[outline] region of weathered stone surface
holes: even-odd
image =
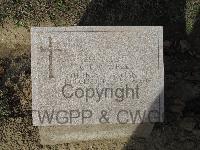
[[[148,119],[148,112],[157,111],[152,115],[157,122],[161,119],[156,116],[163,113],[163,70],[162,47],[162,28],[158,27],[70,27],[68,28],[32,28],[32,57],[33,107],[33,125],[64,125],[99,124],[99,123],[108,122],[104,115],[109,118],[109,123],[133,123],[134,122],[118,119],[127,118],[127,115],[136,115],[138,111]],[[51,124],[47,121],[41,123],[41,119],[38,117],[39,111],[48,111],[49,114],[54,111],[54,115]],[[65,118],[61,121],[61,117],[66,117],[66,112],[68,119],[70,114],[73,120],[69,120]],[[134,123],[141,123],[143,120],[135,119]],[[59,114],[60,118],[55,120]],[[102,115],[103,117],[101,122]]]
[[[33,125],[46,127],[40,127],[41,142],[45,144],[60,143],[81,140],[91,140],[105,138],[113,138],[128,137],[139,132],[138,136],[147,135],[147,131],[151,131],[153,124],[138,124],[146,122],[157,122],[163,120],[164,104],[163,90],[164,86],[163,46],[163,42],[162,27],[88,27],[51,28],[32,28],[31,33],[32,57],[31,55],[32,71],[32,93]],[[145,132],[140,134],[139,130]],[[46,113],[45,117],[42,116]]]

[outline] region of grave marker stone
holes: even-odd
[[[31,42],[32,88],[32,106],[33,112],[32,114],[34,126],[40,126],[41,138],[44,144],[48,144],[48,140],[50,140],[52,135],[57,136],[50,144],[55,143],[78,140],[86,140],[116,137],[130,136],[139,126],[146,126],[141,123],[146,124],[163,121],[164,103],[164,77],[163,54],[163,31],[162,27],[117,27],[78,26],[74,27],[61,27],[55,28],[35,27],[31,29]],[[60,141],[58,136],[64,133]]]

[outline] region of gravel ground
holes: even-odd
[[[198,99],[200,90],[199,77],[197,76],[200,72],[200,63],[197,58],[186,53],[175,52],[177,55],[165,54],[165,123],[156,123],[156,124],[149,138],[145,139],[137,138],[130,139],[129,141],[123,139],[119,140],[114,140],[82,142],[52,146],[44,146],[40,145],[38,131],[37,127],[32,127],[31,114],[31,92],[30,69],[30,56],[24,55],[9,57],[5,57],[0,59],[1,68],[0,72],[1,80],[1,100],[6,104],[1,104],[1,106],[6,106],[1,114],[0,127],[1,140],[0,149],[11,150],[15,147],[15,149],[90,149],[142,149],[174,149],[180,149],[191,150],[200,148],[200,140],[199,142],[200,130],[199,117],[200,113],[199,109],[200,103]]]
[[[140,1],[124,0],[109,0],[79,1],[75,0],[63,1],[65,0],[43,1],[14,0],[8,1],[2,0],[0,3],[0,19],[2,26],[0,29],[0,123],[0,149],[5,150],[22,149],[26,150],[45,149],[130,149],[142,150],[144,149],[155,150],[172,150],[176,149],[191,150],[200,149],[200,103],[199,99],[200,87],[200,27],[199,18],[200,0],[177,1],[159,0],[155,1],[149,0]],[[95,141],[72,143],[50,146],[44,146],[40,145],[38,131],[37,127],[32,127],[31,114],[31,100],[30,59],[30,37],[29,33],[31,25],[50,26],[87,25],[164,25],[164,50],[165,72],[165,123],[156,123],[151,135],[147,139],[137,138],[136,137],[129,139],[111,140]]]

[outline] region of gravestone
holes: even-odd
[[[164,109],[164,77],[163,54],[163,31],[162,27],[117,27],[78,26],[74,27],[61,27],[57,28],[35,27],[31,29],[31,48],[32,94],[32,114],[34,127],[39,125],[41,141],[42,144],[54,144],[82,140],[90,140],[114,138],[129,137],[133,134],[142,136],[151,131],[154,122],[162,122]]]

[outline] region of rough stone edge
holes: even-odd
[[[67,143],[77,142],[84,141],[103,140],[127,138],[128,141],[131,137],[140,137],[145,138],[149,136],[153,128],[154,124],[152,123],[145,123],[143,124],[124,124],[108,125],[82,126],[59,126],[61,127],[56,126],[52,127],[38,127],[39,129],[40,141],[42,145],[53,145]]]

